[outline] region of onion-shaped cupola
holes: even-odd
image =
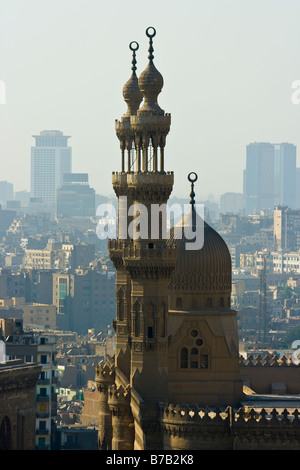
[[[132,68],[131,66],[132,73],[130,78],[125,84],[123,88],[123,95],[124,99],[128,106],[126,114],[124,115],[122,119],[126,118],[130,118],[131,115],[136,115],[138,109],[143,99],[143,96],[140,90],[138,82],[138,78],[136,74],[136,66],[137,62],[136,57],[136,52],[139,48],[139,44],[135,41],[132,41],[129,46],[130,50],[133,52],[132,57]]]
[[[136,52],[139,48],[139,44],[135,41],[131,41],[129,47],[132,52],[132,68],[131,66],[132,73],[129,79],[123,87],[123,95],[124,99],[127,104],[127,112],[122,117],[120,121],[116,120],[115,125],[116,133],[119,140],[122,157],[122,172],[130,172],[132,169],[132,165],[133,159],[132,154],[135,150],[135,146],[134,141],[135,139],[130,120],[131,116],[136,114],[143,97],[142,93],[140,91],[138,83],[138,79],[136,72],[137,67]],[[125,152],[127,152],[127,168],[125,168]]]
[[[164,111],[159,107],[157,100],[158,96],[161,92],[164,83],[163,78],[161,74],[155,66],[153,61],[154,57],[153,38],[156,34],[156,30],[150,26],[146,31],[146,34],[149,38],[149,47],[148,51],[149,53],[148,57],[149,61],[147,66],[145,70],[140,74],[138,81],[139,88],[143,96],[144,100],[143,106],[139,110],[138,114],[163,115]]]
[[[139,88],[143,96],[143,104],[138,110],[136,116],[131,116],[131,123],[135,138],[135,145],[138,153],[137,162],[138,171],[147,172],[164,172],[164,152],[166,141],[166,137],[170,129],[171,118],[170,114],[165,113],[158,104],[158,97],[163,87],[164,81],[162,76],[155,66],[153,61],[154,57],[153,39],[156,34],[155,28],[151,27],[146,29],[146,34],[149,39],[148,57],[149,61],[147,67],[140,75],[138,81]]]
[[[139,78],[137,78],[136,71],[136,52],[139,47],[135,41],[131,42],[129,47],[133,51],[132,68],[132,75],[123,88],[123,95],[128,107],[127,111],[122,117],[120,121],[116,120],[115,125],[117,136],[120,142],[122,169],[122,173],[165,173],[164,151],[166,143],[166,137],[170,130],[171,118],[170,114],[164,112],[158,104],[158,97],[164,85],[164,81],[162,76],[155,66],[153,61],[154,57],[153,39],[156,34],[155,28],[150,27],[146,29],[146,34],[149,39],[148,57],[149,61],[145,70],[141,73]],[[127,158],[124,156],[127,152]]]

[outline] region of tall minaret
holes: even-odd
[[[149,41],[149,61],[145,70],[136,78],[136,63],[135,52],[138,48],[137,43],[131,43],[130,47],[133,51],[132,76],[123,88],[123,94],[128,106],[127,112],[116,124],[116,132],[120,142],[121,154],[121,172],[113,173],[112,181],[114,190],[119,200],[118,225],[118,239],[108,241],[109,252],[117,272],[116,296],[117,294],[116,344],[115,366],[127,376],[131,385],[142,398],[146,408],[148,425],[157,420],[158,412],[158,401],[167,399],[168,372],[167,367],[167,337],[168,283],[176,262],[176,250],[168,245],[164,234],[166,230],[166,204],[173,188],[174,173],[165,171],[164,153],[166,138],[170,128],[170,114],[166,114],[160,107],[157,100],[163,86],[163,77],[154,65],[153,39],[156,34],[155,28],[150,27],[146,31]],[[148,448],[152,447],[148,438]],[[143,98],[143,105],[139,106]]]
[[[134,138],[131,126],[131,117],[135,115],[142,101],[143,97],[139,87],[136,72],[137,67],[136,52],[139,48],[138,43],[134,41],[130,43],[129,47],[132,52],[132,73],[129,79],[125,84],[123,88],[123,95],[124,99],[127,104],[127,111],[122,117],[120,122],[116,120],[116,133],[120,142],[121,156],[121,172],[117,173],[113,172],[113,186],[118,198],[118,236],[117,240],[109,240],[108,246],[110,255],[116,269],[116,318],[114,325],[116,336],[115,363],[125,376],[129,379],[130,375],[130,353],[131,331],[131,294],[130,287],[131,283],[129,274],[125,267],[123,256],[125,247],[129,242],[127,226],[127,208],[133,204],[133,200],[128,191],[128,175],[132,174],[131,167],[133,162],[134,148]],[[127,155],[127,164],[125,168],[125,161]],[[125,225],[125,230],[121,228]]]

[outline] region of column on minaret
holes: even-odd
[[[98,434],[98,446],[99,450],[112,450],[112,419],[111,412],[108,405],[108,391],[110,386],[114,384],[115,376],[114,372],[114,368],[106,364],[103,365],[99,363],[96,368],[95,375],[95,380],[99,394],[99,411]]]

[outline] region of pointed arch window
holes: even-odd
[[[0,426],[0,450],[10,450],[11,448],[11,427],[9,418],[6,415],[2,420]]]
[[[208,352],[204,350],[200,352],[200,369],[208,369],[209,363],[208,364],[209,359]]]
[[[151,302],[150,301],[149,310],[148,320],[147,329],[147,337],[150,339],[154,338],[155,334],[155,318],[156,310],[156,305]]]
[[[125,317],[125,293],[122,287],[118,292],[117,297],[117,317],[119,321],[124,321]]]
[[[138,301],[134,306],[134,331],[135,337],[139,337],[141,332],[140,331],[140,304]]]
[[[192,369],[197,369],[199,364],[199,352],[198,348],[195,347],[191,349],[191,353],[190,366]]]
[[[193,339],[192,344],[188,347],[182,347],[180,350],[179,365],[180,369],[196,369],[196,370],[209,368],[209,356],[210,358],[209,349],[204,343],[204,339],[200,336],[200,332],[196,329],[192,329],[190,334]]]
[[[183,369],[189,368],[188,367],[188,349],[184,347],[184,348],[181,349],[180,363],[180,367]]]
[[[122,321],[124,320],[124,299],[121,297],[119,300],[119,320]]]
[[[165,337],[166,335],[166,307],[164,303],[162,303],[160,307],[160,311],[159,326],[159,331],[160,337]]]

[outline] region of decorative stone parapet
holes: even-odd
[[[246,359],[242,356],[240,356],[240,365],[247,367],[300,367],[294,363],[291,357],[281,356],[283,357],[279,358],[275,355],[271,356],[272,355],[267,355],[263,357],[260,355],[254,357],[253,355],[249,355]]]

